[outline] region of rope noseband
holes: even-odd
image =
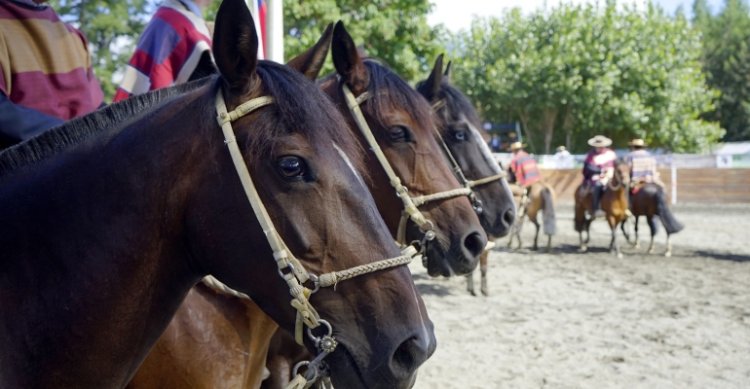
[[[228,113],[221,88],[216,96],[217,120],[222,130],[229,152],[247,198],[273,252],[273,256],[277,264],[279,274],[286,282],[292,297],[291,304],[298,312],[295,327],[295,340],[303,346],[303,327],[308,326],[308,336],[311,337],[319,352],[318,356],[309,364],[305,377],[298,374],[289,387],[303,387],[318,378],[323,358],[335,350],[337,343],[332,334],[332,329],[329,323],[321,318],[309,301],[309,296],[314,293],[321,287],[331,287],[342,281],[361,275],[408,264],[417,255],[417,250],[411,246],[403,247],[401,256],[385,259],[339,271],[322,274],[317,276],[308,272],[301,263],[290,251],[275,228],[252,180],[246,164],[237,144],[235,135],[231,123],[236,120],[260,108],[274,103],[274,99],[269,96],[258,97],[241,104],[232,111]],[[327,327],[328,333],[321,337],[315,337],[310,330],[318,327],[322,324]],[[313,283],[313,289],[306,288],[303,284],[309,281]]]

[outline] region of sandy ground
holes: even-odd
[[[412,264],[412,271],[436,328],[439,348],[420,370],[415,389],[477,388],[750,388],[750,205],[688,205],[673,206],[676,217],[686,225],[685,230],[673,236],[673,258],[647,254],[623,244],[624,258],[619,260],[608,252],[609,230],[604,221],[597,221],[592,225],[591,250],[582,254],[577,252],[578,236],[573,230],[571,205],[561,205],[557,211],[558,234],[553,240],[553,252],[549,254],[523,249],[514,252],[506,249],[507,238],[500,239],[490,258],[489,273],[490,297],[473,297],[466,292],[464,278],[430,278],[420,264]],[[656,236],[657,252],[664,253],[665,234],[662,229]],[[526,247],[530,247],[533,227],[526,223],[523,235]],[[641,238],[648,244],[648,226],[641,220]],[[478,285],[479,271],[474,274]]]

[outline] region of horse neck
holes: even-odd
[[[30,357],[11,362],[25,368],[34,367],[48,375],[42,379],[57,383],[91,382],[95,386],[123,385],[165,326],[189,288],[200,277],[190,267],[181,237],[185,197],[194,183],[194,162],[200,157],[195,149],[196,137],[181,129],[195,127],[196,119],[189,105],[175,103],[149,115],[125,129],[96,137],[16,173],[0,187],[0,214],[6,215],[5,223],[0,223],[0,242],[6,258],[18,258],[15,262],[5,261],[0,287],[14,298],[0,300],[0,309],[16,321],[7,338],[0,337],[0,348]],[[35,350],[68,350],[60,359],[33,354]],[[176,119],[166,127],[166,109],[183,109],[183,114],[172,115]],[[12,339],[34,339],[34,345],[16,342]],[[10,363],[0,356],[0,367]],[[94,358],[96,368],[89,368]]]

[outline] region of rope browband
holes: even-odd
[[[236,140],[231,123],[236,120],[260,108],[274,103],[274,99],[269,96],[258,97],[241,104],[232,111],[228,113],[221,88],[216,95],[217,120],[222,130],[229,152],[247,198],[273,252],[273,256],[277,264],[279,274],[286,282],[292,297],[291,304],[297,312],[295,327],[295,339],[299,345],[303,345],[303,327],[316,328],[323,324],[329,329],[328,334],[317,338],[308,330],[308,334],[313,340],[320,354],[308,366],[307,375],[312,374],[312,377],[296,376],[292,384],[303,382],[303,386],[319,377],[318,364],[322,363],[322,359],[336,348],[336,342],[329,323],[321,318],[309,301],[309,296],[320,288],[334,286],[339,282],[361,275],[408,264],[419,254],[413,246],[402,247],[402,255],[357,266],[348,269],[326,273],[319,276],[309,273],[302,264],[289,250],[276,229],[256,189]],[[313,289],[306,288],[303,284],[310,280],[314,285]]]
[[[465,187],[421,196],[413,197],[409,195],[408,188],[402,184],[375,138],[361,110],[360,105],[371,97],[369,92],[365,92],[356,97],[345,83],[341,83],[342,90],[349,110],[353,117],[357,126],[385,172],[391,185],[402,202],[404,207],[397,231],[396,239],[401,245],[405,244],[406,222],[410,219],[416,224],[424,234],[427,241],[434,239],[435,235],[433,223],[422,214],[418,207],[429,202],[471,195],[471,190]]]

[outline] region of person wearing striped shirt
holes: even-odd
[[[661,182],[657,168],[657,161],[646,149],[646,144],[643,139],[637,138],[630,141],[628,144],[630,151],[625,157],[625,161],[630,166],[631,187],[636,188],[646,183],[655,183],[663,188],[664,184]]]
[[[211,35],[201,12],[214,0],[165,0],[157,10],[140,37],[135,51],[124,71],[123,79],[112,101],[116,102],[131,96],[193,80],[216,72],[211,49]]]
[[[29,139],[68,120],[90,113],[103,104],[103,92],[93,70],[86,39],[80,31],[61,20],[57,13],[43,0],[0,0],[0,149]]]
[[[527,188],[541,179],[541,175],[535,159],[525,151],[523,149],[524,145],[520,142],[513,142],[509,148],[513,155],[508,168],[509,178],[508,180],[511,185],[511,190],[515,196],[523,196],[526,192]]]

